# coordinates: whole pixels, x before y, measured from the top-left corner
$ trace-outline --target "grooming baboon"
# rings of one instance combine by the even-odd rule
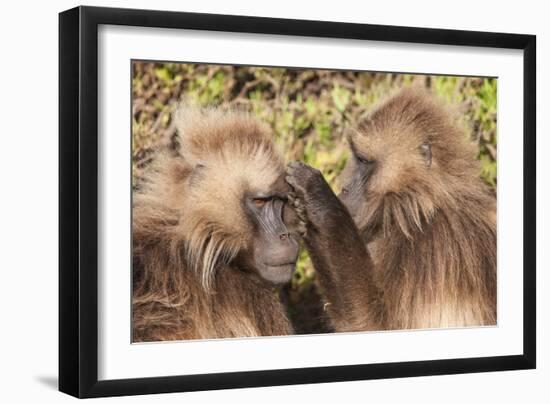
[[[319,277],[329,315],[336,330],[341,331],[496,325],[496,200],[479,176],[480,171],[474,151],[463,130],[450,112],[424,90],[408,89],[389,99],[350,132],[349,139],[352,154],[345,170],[341,200],[336,197],[318,171],[299,163],[289,165],[287,181],[294,187],[296,210],[308,226],[304,238]]]
[[[133,206],[133,341],[150,341],[290,334],[292,330],[276,292],[277,286],[291,280],[299,247],[283,221],[283,211],[289,186],[284,180],[284,165],[272,142],[271,131],[244,113],[183,107],[176,116],[178,151],[159,152],[143,181],[135,192]]]

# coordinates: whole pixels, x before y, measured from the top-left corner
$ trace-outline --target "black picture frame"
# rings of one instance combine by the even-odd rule
[[[77,397],[95,397],[313,383],[525,369],[533,369],[536,365],[536,162],[536,36],[527,35],[312,21],[175,12],[87,7],[78,7],[59,14],[59,259],[59,390]],[[98,155],[98,54],[98,28],[100,24],[301,36],[447,45],[518,49],[523,51],[524,68],[523,111],[524,172],[523,295],[523,354],[507,356],[289,369],[99,381],[98,376]]]

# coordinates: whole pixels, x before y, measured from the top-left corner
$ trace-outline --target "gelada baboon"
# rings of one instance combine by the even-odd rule
[[[159,153],[135,193],[133,205],[133,341],[149,341],[290,334],[292,329],[277,295],[277,286],[291,279],[298,253],[298,244],[290,233],[283,218],[286,195],[290,187],[286,183],[284,165],[273,143],[270,131],[248,115],[239,112],[182,107],[176,115],[178,150]]]
[[[318,171],[299,163],[289,165],[287,181],[294,187],[296,211],[307,224],[304,239],[319,277],[320,284],[327,302],[326,309],[336,331],[426,328],[490,325],[496,324],[496,209],[495,198],[479,177],[480,170],[472,147],[464,131],[450,112],[423,89],[408,89],[390,98],[351,131],[348,139],[352,153],[345,170],[341,200],[336,197]]]

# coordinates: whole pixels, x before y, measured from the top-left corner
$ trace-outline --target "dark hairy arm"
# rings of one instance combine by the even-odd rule
[[[346,208],[331,189],[319,171],[299,162],[289,164],[287,172],[287,181],[293,189],[290,199],[297,214],[304,223],[302,236],[315,268],[326,303],[326,309],[336,331],[350,331],[384,329],[384,310],[381,294],[373,279],[373,262],[351,216]]]

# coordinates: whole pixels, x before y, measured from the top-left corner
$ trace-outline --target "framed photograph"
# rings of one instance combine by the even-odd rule
[[[78,398],[526,369],[536,368],[535,223],[535,95],[536,37],[526,35],[158,11],[80,7],[59,14],[59,144],[60,150],[59,389]]]

